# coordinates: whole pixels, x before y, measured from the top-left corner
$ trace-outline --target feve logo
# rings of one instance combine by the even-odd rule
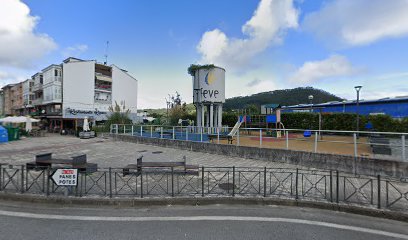
[[[211,85],[216,80],[215,75],[211,69],[206,75],[205,78],[205,82],[207,85]]]

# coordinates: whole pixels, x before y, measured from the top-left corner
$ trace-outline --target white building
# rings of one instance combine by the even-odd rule
[[[64,123],[71,121],[73,125],[78,126],[78,119],[83,119],[87,117],[96,121],[106,120],[109,112],[109,107],[116,103],[125,105],[126,109],[130,109],[131,113],[131,119],[136,121],[137,105],[137,80],[130,75],[125,70],[121,69],[114,65],[109,66],[100,64],[93,60],[88,61],[74,58],[67,58],[62,65],[63,74],[62,97],[62,116]]]
[[[22,83],[23,95],[23,111],[22,115],[26,115],[30,113],[32,108],[33,108],[32,101],[34,98],[34,94],[32,90],[34,84],[34,80],[32,79],[27,79]]]

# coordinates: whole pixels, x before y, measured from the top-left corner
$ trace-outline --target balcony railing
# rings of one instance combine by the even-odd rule
[[[40,84],[36,84],[32,87],[32,91],[34,92],[38,91],[42,91],[43,89],[43,84],[39,83]]]
[[[43,103],[43,99],[42,98],[38,99],[32,100],[32,105],[41,105]]]

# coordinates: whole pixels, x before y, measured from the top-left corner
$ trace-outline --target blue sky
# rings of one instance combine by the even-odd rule
[[[226,68],[226,96],[230,97],[299,86],[311,86],[325,90],[347,99],[355,98],[354,85],[363,85],[362,98],[368,99],[408,95],[408,0],[356,0],[244,0],[200,1],[184,0],[171,1],[165,0],[110,1],[100,0],[73,0],[67,1],[33,0],[0,0],[0,86],[26,79],[49,64],[59,63],[68,56],[104,61],[105,44],[109,40],[108,61],[126,69],[139,80],[139,108],[151,108],[164,107],[167,94],[178,91],[185,102],[192,102],[192,84],[186,68],[192,63],[212,63]]]

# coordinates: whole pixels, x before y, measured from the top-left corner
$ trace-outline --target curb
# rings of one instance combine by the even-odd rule
[[[408,222],[408,213],[401,212],[382,209],[376,209],[362,206],[305,200],[269,198],[255,197],[193,197],[187,198],[183,197],[153,198],[100,198],[58,197],[48,197],[40,195],[32,195],[12,193],[0,193],[0,200],[9,201],[14,201],[30,203],[67,205],[70,206],[76,205],[85,206],[104,206],[127,207],[142,207],[157,206],[180,205],[188,205],[192,206],[203,205],[226,204],[239,205],[273,205],[299,207],[303,207],[330,210],[367,216],[394,220]]]

